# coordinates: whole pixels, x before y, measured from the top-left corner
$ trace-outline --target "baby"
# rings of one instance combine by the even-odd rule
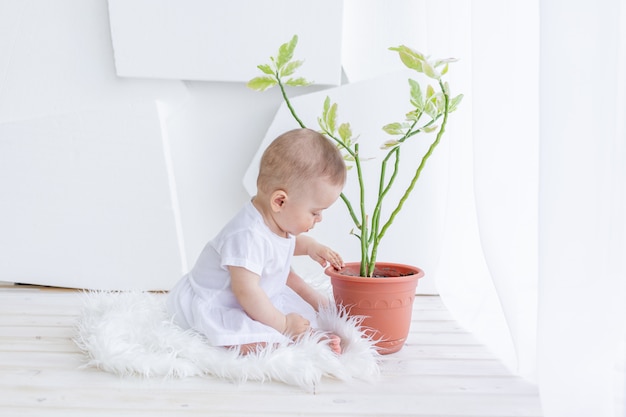
[[[336,252],[303,234],[311,229],[322,220],[322,212],[338,199],[346,179],[346,167],[342,156],[336,146],[321,134],[309,129],[295,129],[282,134],[271,143],[262,156],[257,182],[257,193],[204,248],[192,270],[181,279],[171,291],[167,299],[168,310],[181,327],[194,329],[203,334],[211,345],[238,348],[244,355],[266,345],[297,339],[303,334],[316,328],[316,311],[329,305],[329,298],[316,291],[290,268],[292,255],[307,255],[324,267],[328,264],[339,270],[343,265],[343,260]],[[341,353],[340,338],[334,334],[324,340],[336,354]]]

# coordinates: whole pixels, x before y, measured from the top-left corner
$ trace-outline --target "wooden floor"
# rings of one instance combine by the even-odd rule
[[[194,416],[352,416],[506,417],[513,416],[536,417],[542,415],[536,387],[513,375],[468,333],[453,322],[438,296],[417,296],[415,304],[411,334],[405,347],[399,352],[382,358],[381,375],[376,383],[355,382],[350,384],[325,378],[314,395],[284,384],[250,382],[239,385],[208,377],[176,380],[154,380],[129,377],[123,378],[97,370],[80,368],[84,358],[72,341],[74,324],[80,311],[79,295],[75,291],[6,284],[0,283],[0,415],[4,417],[51,416],[110,417],[133,416]]]

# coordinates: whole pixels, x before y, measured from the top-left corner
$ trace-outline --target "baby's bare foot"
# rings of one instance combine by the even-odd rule
[[[326,337],[328,337],[328,344],[332,351],[338,355],[342,353],[341,340],[341,339],[338,335],[334,334],[330,334]]]

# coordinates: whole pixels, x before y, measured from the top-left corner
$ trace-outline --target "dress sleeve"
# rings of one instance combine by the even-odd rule
[[[260,276],[261,276],[268,254],[267,242],[257,236],[250,231],[246,230],[232,234],[223,240],[220,245],[216,249],[220,256],[221,260],[221,266],[225,269],[229,266],[233,266],[242,267]]]

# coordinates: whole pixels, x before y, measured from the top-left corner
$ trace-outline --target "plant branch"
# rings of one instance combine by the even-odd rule
[[[449,110],[449,97],[444,87],[443,82],[439,80],[440,87],[443,93],[444,101],[443,121],[434,141],[430,146],[428,150],[422,158],[421,162],[416,171],[414,176],[411,181],[409,186],[404,193],[397,206],[391,214],[388,220],[383,227],[379,235],[379,241],[383,237],[387,230],[393,222],[396,216],[400,211],[413,189],[427,161],[434,151],[444,133],[448,118]]]
[[[280,77],[278,71],[276,71],[275,76],[279,86],[283,99],[285,102],[291,114],[294,118],[301,128],[306,128],[306,127],[299,117],[297,115],[293,107],[292,106],[287,94],[286,93],[284,86]]]
[[[355,225],[359,230],[361,229],[361,225],[357,218],[352,206],[349,200],[345,195],[343,192],[340,195],[340,197],[345,204],[352,219]]]
[[[355,163],[357,171],[359,190],[359,195],[361,218],[361,235],[360,239],[361,247],[361,257],[360,276],[368,276],[367,267],[369,263],[368,256],[368,246],[367,242],[369,238],[368,222],[368,218],[365,205],[365,189],[359,152],[359,145],[357,142],[354,146],[355,159]]]
[[[379,245],[382,237],[379,233],[380,217],[382,210],[382,204],[386,195],[391,188],[399,172],[400,154],[400,146],[396,146],[387,154],[382,163],[381,174],[381,179],[379,187],[378,201],[374,210],[374,217],[372,227],[372,236],[373,236],[371,253],[369,258],[370,270],[373,270],[375,265]],[[395,156],[394,169],[392,174],[386,186],[383,189],[384,176],[385,168],[388,161],[393,154]]]

